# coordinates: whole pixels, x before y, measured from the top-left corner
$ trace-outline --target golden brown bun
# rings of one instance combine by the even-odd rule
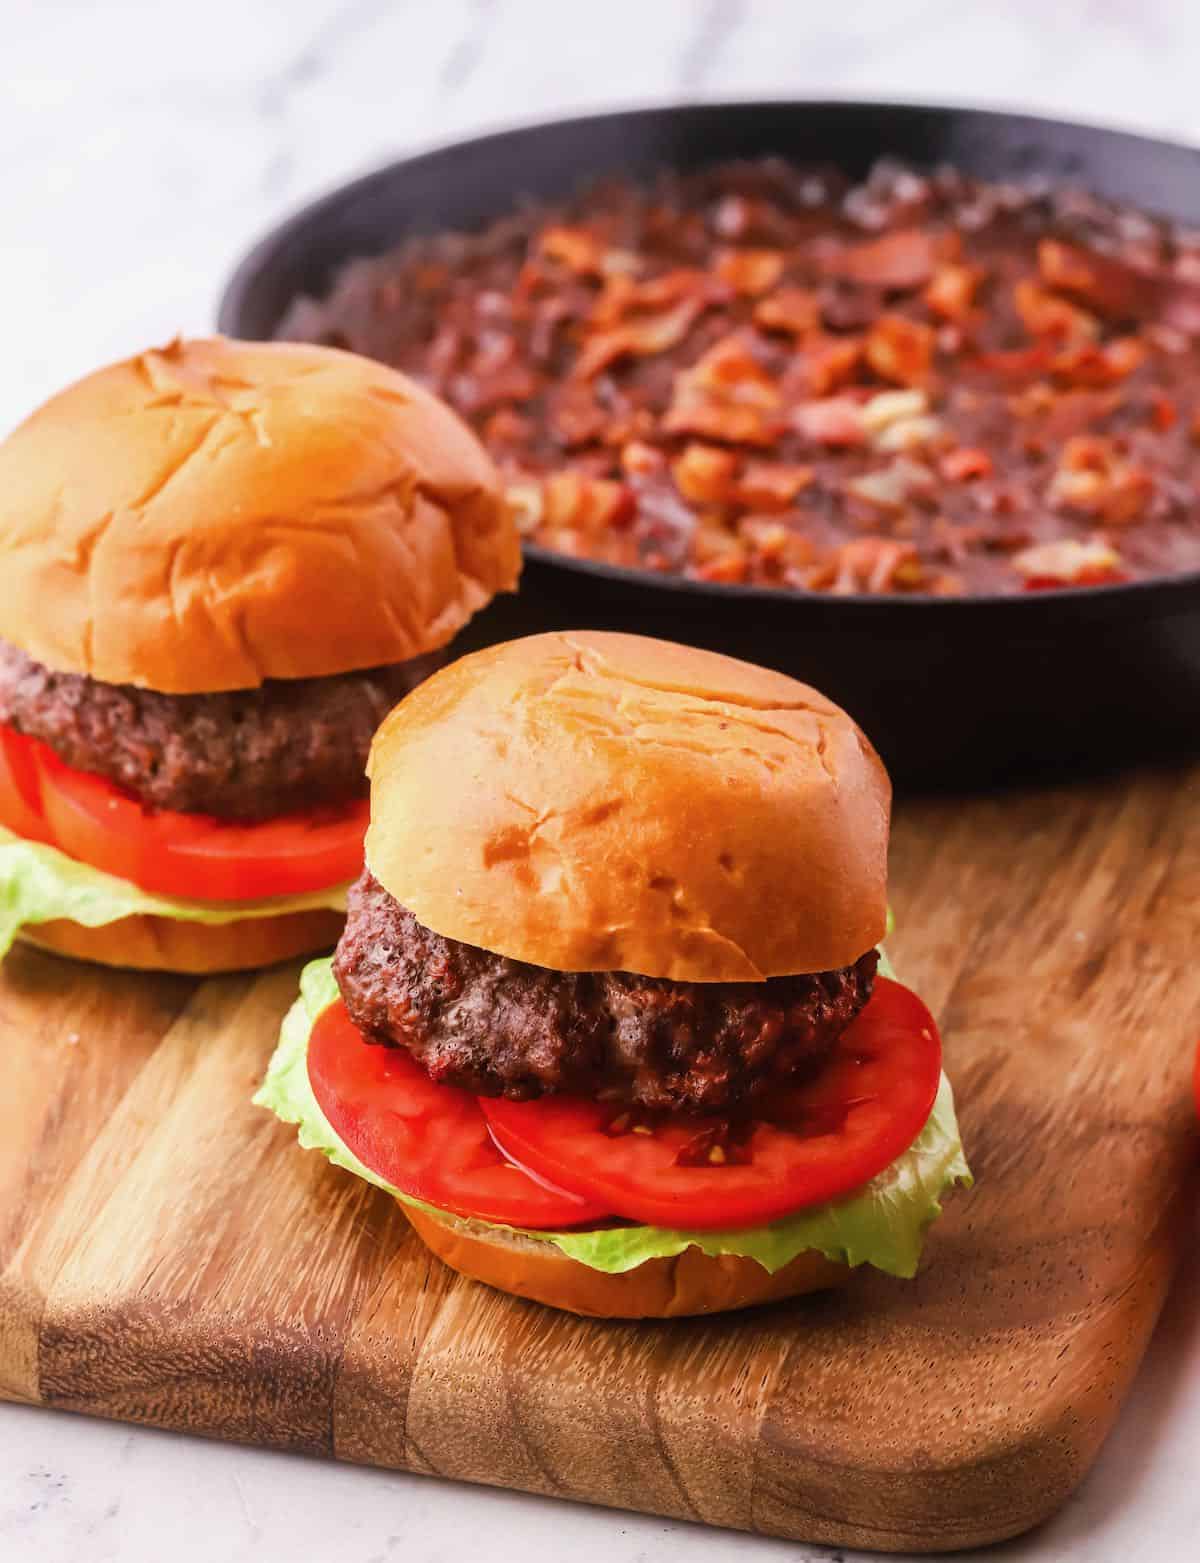
[[[205,925],[146,915],[131,916],[93,929],[64,919],[22,927],[18,935],[22,941],[65,956],[113,967],[166,971],[198,975],[254,969],[333,948],[346,921],[342,914],[327,910],[312,910],[244,920],[224,925]]]
[[[868,951],[884,935],[890,784],[880,760],[850,718],[821,694],[783,675],[718,655],[641,637],[580,631],[533,637],[480,651],[436,673],[388,715],[371,752],[372,820],[366,843],[366,861],[385,889],[434,932],[520,960],[558,970],[620,970],[687,981],[736,981],[841,968]]]
[[[607,1318],[664,1318],[728,1311],[839,1286],[848,1281],[850,1270],[813,1251],[803,1253],[773,1275],[752,1259],[730,1255],[711,1257],[692,1247],[675,1257],[649,1260],[621,1275],[598,1272],[568,1257],[552,1244],[450,1216],[433,1216],[412,1207],[403,1207],[406,1216],[431,1251],[460,1274],[510,1293],[577,1314]]]
[[[475,436],[446,405],[393,370],[352,354],[309,345],[241,343],[218,338],[171,344],[99,370],[45,403],[0,446],[0,635],[53,669],[175,694],[257,687],[264,679],[321,676],[408,659],[441,646],[498,591],[515,587],[520,547],[491,463]]]

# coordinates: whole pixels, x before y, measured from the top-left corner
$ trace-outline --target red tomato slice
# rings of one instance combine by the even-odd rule
[[[813,1082],[781,1096],[771,1107],[770,1122],[754,1120],[743,1137],[728,1138],[716,1120],[668,1120],[657,1125],[580,1098],[550,1097],[528,1102],[489,1100],[481,1102],[498,1146],[518,1164],[631,1220],[687,1230],[734,1229],[757,1225],[858,1190],[912,1144],[931,1113],[941,1073],[941,1046],[934,1019],[917,996],[897,982],[879,978],[870,1002],[839,1040],[831,1060]]]
[[[196,887],[172,892],[206,899],[249,900],[318,890],[357,879],[363,867],[363,844],[369,822],[369,801],[363,798],[349,803],[282,816],[252,825],[204,819],[204,829],[167,844],[154,839],[155,848],[163,852],[161,883]]]
[[[605,1218],[607,1206],[552,1187],[513,1165],[498,1151],[476,1097],[463,1090],[433,1082],[404,1050],[366,1044],[339,1000],[318,1017],[308,1045],[308,1074],[316,1100],[336,1133],[363,1164],[398,1189],[452,1213],[537,1229],[564,1228]]]
[[[67,767],[47,745],[0,727],[0,823],[26,838],[51,842],[69,856],[154,892],[201,901],[251,901],[327,888],[356,878],[362,867],[362,843],[370,816],[366,799],[334,807],[286,815],[260,823],[240,824],[202,815],[150,809],[107,779]]]
[[[34,756],[27,740],[0,724],[0,823],[24,839],[45,842],[50,840],[48,827],[41,810],[40,783]]]

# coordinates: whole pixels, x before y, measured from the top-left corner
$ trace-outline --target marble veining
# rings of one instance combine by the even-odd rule
[[[0,431],[72,375],[151,342],[211,327],[221,283],[251,240],[296,205],[350,176],[416,148],[524,119],[638,102],[795,94],[944,99],[1026,107],[1200,141],[1200,5],[1175,0],[769,0],[429,0],[213,0],[192,7],[135,0],[3,0],[0,13]],[[0,1559],[24,1563],[272,1563],[338,1557],[339,1563],[458,1562],[465,1537],[493,1563],[570,1556],[582,1563],[835,1559],[839,1554],[542,1500],[194,1441],[16,1407],[0,1407]],[[1194,1261],[1178,1285],[1139,1382],[1100,1464],[1056,1521],[1002,1553],[1012,1563],[1189,1563],[1200,1548],[1200,1488],[1194,1479],[1200,1438],[1200,1263]]]

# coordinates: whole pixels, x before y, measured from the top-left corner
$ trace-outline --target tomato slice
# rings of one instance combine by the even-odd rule
[[[487,1099],[481,1103],[498,1146],[515,1162],[550,1181],[592,1199],[618,1215],[649,1224],[691,1230],[738,1229],[757,1225],[858,1190],[912,1144],[931,1113],[941,1073],[941,1044],[933,1017],[914,993],[898,983],[880,977],[866,1007],[839,1040],[832,1057],[814,1081],[780,1096],[770,1107],[770,1121],[753,1121],[742,1136],[730,1137],[714,1119],[651,1121],[579,1098],[549,1097],[527,1102]]]
[[[368,799],[358,799],[345,804],[281,816],[252,825],[204,819],[205,828],[162,846],[162,882],[197,887],[191,891],[174,890],[174,894],[193,894],[202,899],[250,900],[317,890],[356,879],[363,868],[363,844],[370,818]]]
[[[49,830],[41,809],[40,782],[35,759],[28,741],[8,728],[0,724],[0,823],[24,839],[45,842],[50,840]]]
[[[607,1206],[552,1186],[513,1165],[498,1151],[476,1097],[461,1089],[434,1083],[404,1049],[366,1044],[341,1001],[336,1001],[317,1018],[309,1043],[308,1074],[317,1101],[334,1131],[363,1164],[399,1190],[456,1214],[539,1229],[563,1228],[605,1218]]]
[[[51,842],[71,857],[155,892],[198,901],[249,901],[319,890],[354,879],[361,870],[363,840],[370,815],[367,799],[249,824],[224,821],[205,815],[151,809],[107,779],[69,767],[45,744],[0,727],[0,823],[26,838]]]

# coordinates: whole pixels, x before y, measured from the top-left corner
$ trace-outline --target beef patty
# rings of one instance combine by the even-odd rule
[[[46,743],[71,767],[107,777],[153,807],[241,820],[259,819],[367,794],[365,765],[373,733],[392,706],[446,658],[438,652],[399,664],[320,678],[269,681],[256,689],[204,694],[170,695],[53,671],[0,640],[0,722]]]
[[[766,1092],[817,1067],[870,996],[877,962],[874,949],[849,967],[830,972],[773,978],[760,983],[690,983],[617,972],[560,972],[512,960],[442,936],[427,929],[366,871],[351,890],[348,921],[335,957],[335,973],[349,1013],[368,1042],[404,1046],[434,1079],[482,1095],[526,1099],[560,1091],[662,1110],[729,1112],[750,1104]]]

